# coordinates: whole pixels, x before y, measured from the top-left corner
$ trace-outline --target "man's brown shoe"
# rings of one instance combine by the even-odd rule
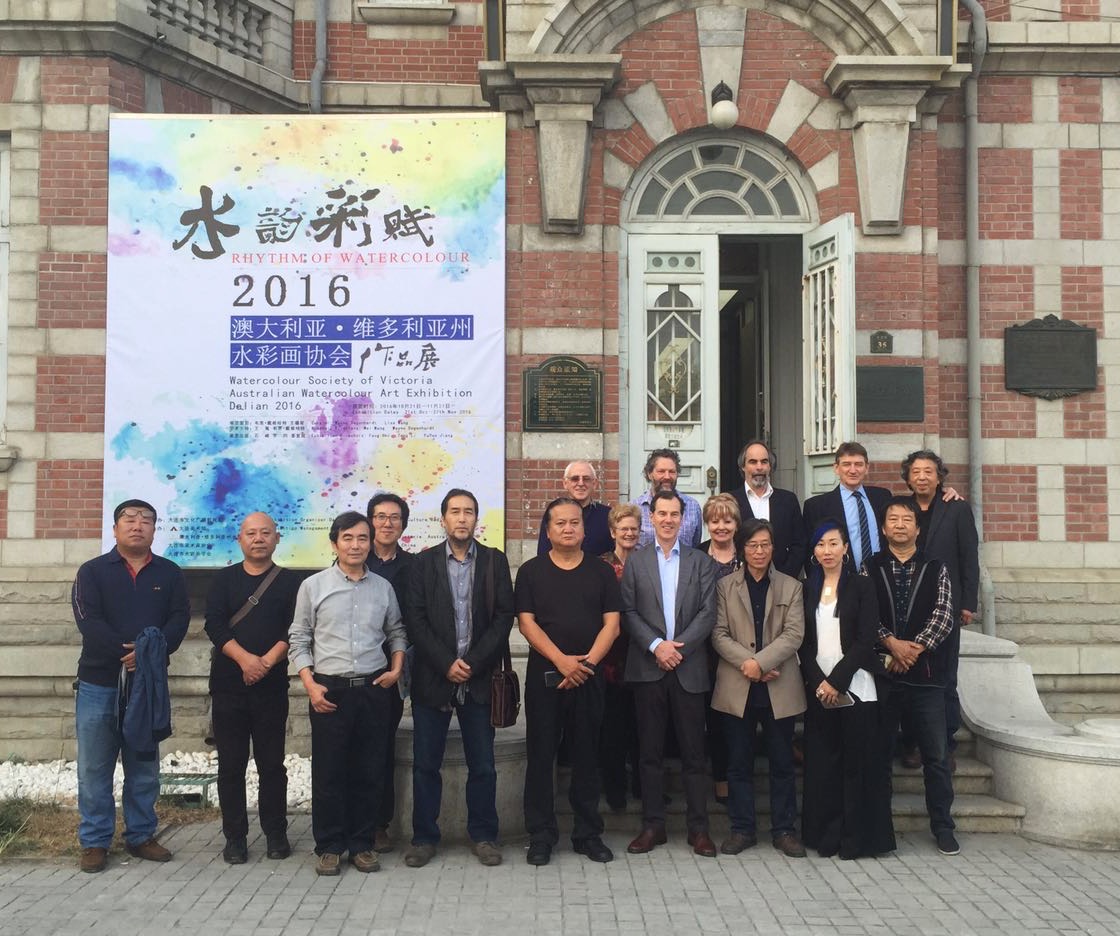
[[[786,832],[773,839],[773,846],[788,857],[794,858],[805,857],[806,853],[805,848],[795,834]]]
[[[349,854],[349,863],[362,873],[368,873],[380,871],[380,865],[378,855],[372,850]]]
[[[80,859],[80,871],[88,873],[95,873],[103,871],[107,865],[107,861],[108,849],[99,847],[88,847],[82,849]]]
[[[138,845],[127,844],[127,851],[134,857],[153,862],[169,862],[173,856],[171,852],[152,838]]]
[[[717,848],[707,832],[697,832],[688,835],[688,844],[692,847],[695,854],[704,857],[716,857],[717,853]]]
[[[721,852],[726,855],[736,855],[747,849],[751,848],[757,845],[757,836],[732,832],[722,844],[721,848]]]
[[[627,851],[631,854],[642,854],[650,852],[655,846],[666,844],[667,838],[665,830],[646,827],[641,832],[628,846]]]
[[[324,852],[318,856],[315,867],[316,874],[320,876],[336,876],[340,874],[340,854]]]
[[[390,837],[386,828],[378,828],[375,832],[373,850],[380,854],[388,853],[394,851],[394,842]]]

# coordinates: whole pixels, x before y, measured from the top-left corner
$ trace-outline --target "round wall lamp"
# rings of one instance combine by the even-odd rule
[[[726,130],[736,125],[739,117],[739,111],[733,99],[733,93],[730,87],[721,80],[711,92],[711,108],[710,113],[712,125],[721,130]]]

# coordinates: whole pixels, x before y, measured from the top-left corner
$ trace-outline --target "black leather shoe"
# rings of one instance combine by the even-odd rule
[[[243,864],[247,862],[248,858],[247,842],[246,838],[236,838],[234,839],[228,839],[222,853],[223,860],[228,864],[232,865]]]
[[[527,851],[526,860],[528,864],[535,866],[543,866],[549,864],[551,857],[552,846],[545,842],[531,842]]]
[[[287,859],[291,854],[291,847],[285,831],[281,831],[268,833],[266,837],[267,845],[266,855],[268,859],[278,860]]]
[[[605,863],[612,861],[614,857],[613,853],[597,835],[579,840],[572,840],[573,849],[577,854],[581,854],[596,862]]]

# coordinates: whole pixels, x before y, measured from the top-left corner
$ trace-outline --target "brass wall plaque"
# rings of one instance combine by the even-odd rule
[[[527,369],[523,374],[522,398],[523,402],[523,430],[543,432],[558,431],[602,431],[602,371],[588,367],[576,358],[558,356],[547,359],[539,367]]]
[[[924,401],[924,372],[922,366],[856,366],[857,421],[878,422],[921,422],[925,420]]]
[[[1053,400],[1097,389],[1097,334],[1095,329],[1051,315],[1004,329],[1005,388],[1025,394]]]

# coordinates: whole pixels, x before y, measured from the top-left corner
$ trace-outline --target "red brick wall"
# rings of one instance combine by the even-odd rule
[[[1061,236],[1064,239],[1100,239],[1102,235],[1102,153],[1098,150],[1078,150],[1061,150],[1060,163]]]
[[[1035,298],[1034,267],[1028,266],[985,266],[980,270],[980,297],[981,337],[1002,339],[1004,328],[1034,318]]]
[[[978,120],[983,123],[1028,123],[1032,121],[1033,81],[1030,76],[1018,76],[990,75],[981,77],[978,92]]]
[[[964,168],[965,164],[963,148],[939,148],[937,159],[938,214],[937,219],[939,238],[949,240],[963,240],[965,235]]]
[[[0,491],[0,539],[6,539],[8,535],[7,527],[8,515],[8,491]]]
[[[210,97],[176,83],[163,79],[161,83],[161,90],[164,113],[203,114],[213,113],[213,105]]]
[[[46,224],[103,225],[107,223],[107,181],[108,133],[45,131],[41,133],[39,221]]]
[[[625,96],[651,80],[655,80],[661,97],[678,131],[708,123],[700,68],[696,19],[694,10],[675,14],[652,24],[631,35],[613,50],[623,55],[623,76],[613,95],[620,97]]]
[[[1031,150],[991,149],[979,149],[980,224],[980,237],[995,239],[1033,239],[1033,162]]]
[[[139,68],[114,60],[110,62],[108,94],[110,106],[123,112],[138,113],[146,110],[144,74]]]
[[[99,538],[101,533],[101,509],[103,474],[102,460],[39,460],[36,467],[36,536],[43,538]]]
[[[1061,76],[1059,80],[1059,121],[1070,123],[1100,123],[1102,119],[1102,82],[1100,78]]]
[[[106,254],[43,252],[39,258],[39,294],[37,323],[40,327],[103,328],[106,322]]]
[[[963,266],[944,265],[938,267],[938,330],[941,338],[965,338],[967,333],[966,306],[966,272]]]
[[[511,285],[516,282],[516,296],[507,296],[507,322],[510,326],[533,327],[551,326],[572,327],[616,328],[618,324],[618,255],[573,251],[527,252],[510,255],[507,279]]]
[[[60,57],[45,56],[39,59],[42,100],[43,104],[72,104],[91,105],[104,104],[108,96],[110,81],[110,62],[108,58]]]
[[[936,289],[924,287],[936,277],[936,259],[916,254],[857,253],[855,258],[856,318],[857,328],[924,328],[933,311],[932,304],[936,296]]]
[[[485,58],[484,35],[482,26],[449,26],[447,40],[369,39],[368,26],[358,23],[329,23],[328,28],[328,46],[330,50],[326,75],[326,81],[406,82],[477,85],[478,81],[477,65]],[[293,24],[293,67],[296,80],[308,80],[314,64],[314,22],[299,20]]]
[[[1099,0],[1062,0],[1061,11],[1063,20],[1072,21],[1099,21],[1101,12]]]
[[[18,73],[20,58],[13,56],[0,56],[0,102],[6,103],[11,102]]]
[[[984,528],[986,541],[1032,541],[1038,538],[1037,470],[1035,466],[1001,465],[985,465],[983,469],[984,489]]]
[[[1066,506],[1066,540],[1074,542],[1103,542],[1108,540],[1108,493],[1107,470],[1106,466],[1078,466],[1066,465],[1065,472],[1064,494]]]
[[[1036,407],[1035,399],[1006,389],[1003,364],[981,366],[981,387],[982,401],[981,405],[983,432],[984,438],[1017,438],[1034,436],[1037,432]]]
[[[36,432],[101,432],[103,427],[105,392],[105,360],[103,356],[85,355],[43,355],[37,359],[36,392]]]
[[[941,364],[939,368],[938,397],[940,436],[944,438],[965,439],[968,435],[968,418],[967,373],[965,366],[956,364]]]

